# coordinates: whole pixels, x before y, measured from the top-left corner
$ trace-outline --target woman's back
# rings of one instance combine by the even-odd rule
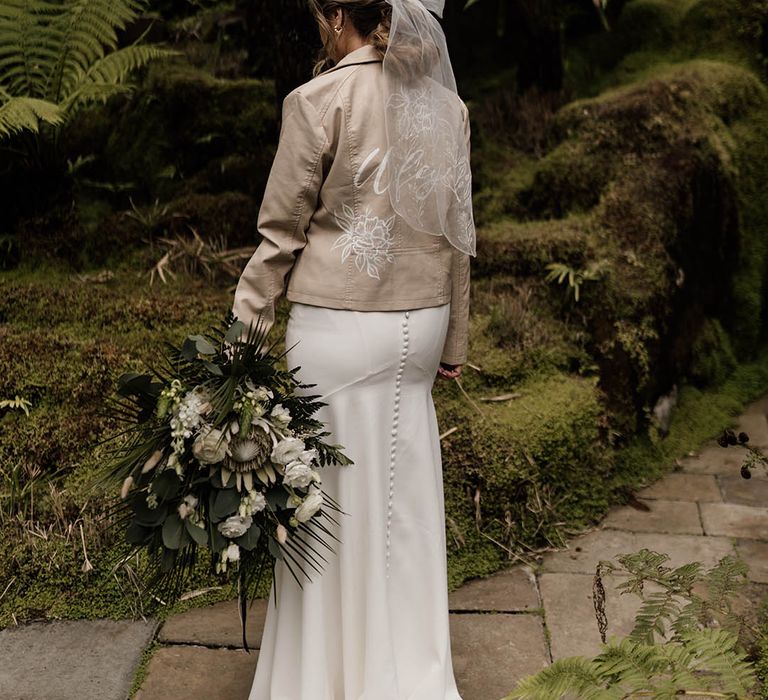
[[[469,295],[469,256],[454,248],[444,236],[415,230],[394,212],[386,186],[385,169],[390,168],[384,115],[382,58],[376,49],[368,43],[346,55],[333,67],[292,91],[284,100],[280,141],[258,218],[258,228],[263,238],[256,255],[244,272],[235,296],[234,314],[245,319],[262,310],[269,325],[274,321],[274,302],[287,281],[287,300],[335,308],[363,310],[395,310],[435,306],[452,302],[451,318],[443,361],[454,365],[465,362]],[[463,113],[467,142],[470,135],[465,104],[456,98]],[[402,183],[414,175],[405,170],[401,177]]]

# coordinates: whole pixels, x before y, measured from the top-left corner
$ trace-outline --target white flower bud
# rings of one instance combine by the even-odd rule
[[[128,476],[124,481],[121,490],[121,499],[124,500],[127,498],[129,490],[130,490],[134,482],[133,476]]]
[[[150,471],[155,468],[162,458],[163,454],[163,450],[156,450],[147,460],[144,465],[142,469],[142,473],[146,473]]]

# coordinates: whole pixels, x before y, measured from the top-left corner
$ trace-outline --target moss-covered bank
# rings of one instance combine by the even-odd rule
[[[84,488],[94,467],[105,455],[94,443],[111,427],[99,419],[96,408],[121,371],[153,360],[166,338],[176,340],[216,319],[228,308],[228,295],[193,278],[180,278],[167,286],[137,285],[133,274],[123,271],[106,283],[88,283],[51,269],[5,275],[0,344],[0,396],[21,395],[33,402],[29,417],[11,410],[0,416],[0,466],[5,476],[15,469],[24,485],[36,468],[49,478],[36,480],[32,512],[27,511],[24,524],[5,519],[0,540],[0,591],[9,588],[0,600],[0,626],[31,619],[134,615],[138,609],[128,571],[112,572],[128,547],[107,537],[96,521],[102,506],[87,496]],[[473,320],[471,356],[482,354],[489,362],[466,368],[461,387],[453,382],[436,382],[434,393],[441,432],[451,431],[443,440],[450,586],[455,588],[468,577],[490,573],[530,548],[560,543],[564,533],[600,519],[609,504],[720,429],[743,404],[768,388],[768,354],[763,353],[755,364],[741,366],[717,393],[684,386],[669,436],[662,442],[645,435],[620,452],[612,448],[602,399],[595,374],[581,376],[548,366],[544,361],[523,380],[504,383],[508,354],[488,346],[488,318],[480,315]],[[233,596],[233,590],[224,588],[161,610],[160,614]],[[202,557],[191,590],[220,584],[206,573],[207,561]],[[276,333],[283,329],[289,304],[282,300]],[[482,401],[513,389],[514,397],[499,401]],[[84,573],[86,557],[94,569]]]

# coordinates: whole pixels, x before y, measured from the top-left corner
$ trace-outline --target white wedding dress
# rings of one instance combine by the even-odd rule
[[[361,311],[336,309],[292,303],[286,336],[288,368],[299,366],[298,379],[317,386],[302,390],[327,403],[316,415],[332,434],[325,439],[342,444],[353,465],[323,467],[323,488],[348,515],[332,513],[341,525],[333,528],[342,543],[330,541],[336,553],[327,553],[322,575],[310,570],[310,582],[297,571],[303,590],[281,562],[277,563],[258,660],[249,700],[461,700],[453,674],[449,630],[442,465],[437,421],[431,392],[447,331],[450,304],[406,311]]]

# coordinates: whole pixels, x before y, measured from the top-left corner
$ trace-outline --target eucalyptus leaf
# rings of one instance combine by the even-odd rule
[[[210,373],[216,376],[223,376],[223,372],[219,366],[209,361],[203,361],[202,363]]]
[[[200,335],[192,335],[186,339],[194,342],[197,353],[204,355],[213,355],[217,352],[214,347],[207,339]]]
[[[241,498],[239,492],[235,489],[225,489],[217,492],[213,509],[213,515],[220,520],[236,513],[240,504]]]
[[[227,541],[224,537],[220,532],[217,527],[213,526],[209,529],[209,533],[211,536],[211,550],[214,552],[219,552],[227,546]]]
[[[261,528],[254,522],[244,534],[234,540],[241,547],[249,551],[253,550],[257,545],[259,541],[261,533]]]
[[[240,339],[242,334],[245,329],[245,324],[241,321],[237,319],[230,327],[227,332],[225,336],[225,340],[229,343],[233,343]]]
[[[176,496],[181,486],[181,482],[176,472],[171,469],[166,469],[159,474],[152,482],[152,489],[161,501],[168,501]]]
[[[195,543],[201,546],[206,546],[208,543],[208,532],[203,528],[192,523],[187,519],[184,521],[186,530]]]
[[[165,521],[163,525],[162,532],[163,544],[169,549],[179,549],[181,545],[182,535],[184,525],[183,522],[177,513],[172,513]]]
[[[125,542],[132,544],[142,544],[148,539],[152,532],[152,528],[141,525],[133,520],[126,530],[125,535]]]
[[[265,497],[268,504],[272,510],[281,510],[289,507],[289,501],[291,494],[282,486],[274,486],[267,491]]]
[[[165,520],[167,513],[167,508],[164,504],[160,504],[155,508],[150,508],[143,494],[134,499],[133,505],[135,516],[135,522],[140,525],[152,527],[158,526]]]
[[[183,358],[189,361],[194,360],[197,355],[197,351],[196,344],[191,338],[187,338],[184,342],[181,349],[181,354]]]
[[[142,396],[157,397],[165,386],[161,383],[153,382],[151,375],[145,374],[141,374],[129,372],[121,375],[118,379],[118,384],[117,393],[124,396]]]

